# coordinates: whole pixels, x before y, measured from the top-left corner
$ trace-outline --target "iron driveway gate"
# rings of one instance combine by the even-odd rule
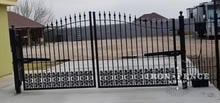
[[[43,28],[28,29],[27,32],[21,31],[13,27],[11,31],[11,42],[14,64],[14,69],[17,92],[19,92],[22,82],[25,90],[48,89],[71,88],[81,88],[96,87],[97,83],[99,88],[107,87],[127,87],[150,86],[173,86],[178,84],[178,80],[177,76],[178,68],[184,68],[185,64],[184,58],[184,43],[184,36],[179,36],[176,34],[184,35],[184,26],[177,32],[178,26],[175,19],[151,20],[129,16],[122,14],[101,13],[89,12],[89,17],[85,14],[74,15],[51,24]],[[180,22],[183,22],[183,17],[180,15]],[[183,41],[179,42],[176,42],[178,38]]]
[[[25,90],[48,89],[71,88],[87,88],[96,86],[95,79],[95,69],[93,41],[91,22],[92,24],[92,16],[90,12],[89,16],[83,15],[75,16],[59,20],[44,28],[31,29],[25,32],[12,28],[11,33],[12,48],[19,48],[19,50],[13,50],[14,63],[14,67],[17,67],[17,65],[23,65],[19,67],[22,71],[16,72],[20,79],[16,78],[15,79],[22,82]],[[22,55],[17,55],[20,53]],[[19,87],[19,83],[17,86]]]
[[[176,43],[176,25],[174,19],[170,20],[165,19],[163,20],[148,20],[145,18],[137,18],[130,15],[111,13],[99,13],[97,14],[93,13],[93,18],[95,45],[95,49],[97,72],[98,86],[102,88],[111,87],[127,87],[150,86],[173,86],[178,84],[177,75],[177,67],[181,65],[181,63],[177,64],[177,58],[181,53],[179,48],[176,47],[180,45],[180,42]]]

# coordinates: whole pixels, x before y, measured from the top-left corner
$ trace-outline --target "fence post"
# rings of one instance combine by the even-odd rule
[[[17,55],[18,55],[16,47],[17,47],[16,44],[16,32],[14,27],[13,25],[10,31],[10,38],[11,48],[13,60],[13,67],[14,77],[15,89],[17,94],[21,93],[21,83],[19,73],[18,60]]]
[[[218,16],[216,10],[216,0],[214,0],[214,27],[215,31],[214,29],[215,37],[215,43],[216,57],[216,66],[217,80],[217,87],[220,91],[220,71],[219,56],[219,48],[218,33]]]
[[[96,71],[95,73],[96,69],[95,61],[94,48],[94,39],[93,28],[93,24],[92,19],[93,21],[92,16],[93,15],[91,11],[89,13],[89,21],[90,29],[90,33],[91,39],[90,37],[91,41],[91,51],[92,59],[93,71],[94,85],[95,87],[96,85]]]
[[[187,72],[186,67],[186,56],[185,41],[185,30],[184,25],[185,27],[184,22],[184,16],[181,14],[183,14],[182,10],[180,13],[179,20],[179,30],[180,40],[181,54],[181,60],[182,72],[181,76],[182,75],[181,79],[182,81],[182,88],[185,89],[187,88],[187,80],[185,79],[186,77],[185,76]]]
[[[175,52],[175,54],[176,54],[177,50],[176,45],[176,28],[175,19],[172,19],[172,24],[173,38],[173,45],[174,47],[173,48]],[[175,55],[174,58],[174,63],[176,72],[175,77],[176,75],[177,86],[178,84],[178,76],[177,63],[177,56]]]
[[[96,68],[97,72],[96,70],[97,76],[96,74],[97,78],[97,80],[98,84],[97,82],[99,88],[100,86],[100,80],[99,76],[100,78],[99,71],[99,62],[98,49],[98,42],[97,35],[97,31],[96,24],[97,26],[96,21],[96,14],[97,13],[93,12],[93,18],[94,30],[94,34],[95,46],[95,50],[96,64]]]

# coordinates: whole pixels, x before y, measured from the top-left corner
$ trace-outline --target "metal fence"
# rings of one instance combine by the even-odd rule
[[[208,73],[210,77],[210,82],[217,86],[217,69],[216,62],[217,64],[216,57],[216,52],[215,50],[219,48],[217,47],[216,49],[215,42],[215,35],[213,31],[206,32],[211,29],[206,28],[206,26],[205,25],[201,25],[201,23],[197,23],[192,19],[188,19],[188,22],[184,24],[186,25],[190,25],[189,28],[189,35],[184,36],[186,37],[185,43],[186,45],[186,54],[187,58],[193,62],[192,64],[187,64],[187,67],[192,74],[199,73]],[[210,24],[214,24],[214,22],[206,22],[208,26]],[[195,27],[201,27],[197,30],[195,30]],[[197,68],[195,72],[194,68]]]
[[[30,45],[26,44],[22,45],[21,41],[22,36],[13,28],[11,31],[11,41],[14,60],[15,81],[20,83],[16,83],[16,87],[18,92],[22,82],[25,90],[48,89],[71,88],[82,88],[97,87],[103,88],[116,87],[129,87],[152,86],[178,86],[179,81],[183,81],[183,88],[187,88],[188,85],[191,85],[191,80],[184,78],[184,74],[205,73],[210,73],[210,82],[217,85],[217,67],[215,42],[207,37],[199,37],[195,34],[199,33],[194,30],[195,24],[192,19],[184,19],[181,12],[179,19],[151,20],[147,20],[143,18],[137,18],[134,16],[117,13],[100,13],[90,12],[87,14],[82,14],[66,17],[47,26],[42,30],[44,34],[44,41],[40,43],[34,42]]]

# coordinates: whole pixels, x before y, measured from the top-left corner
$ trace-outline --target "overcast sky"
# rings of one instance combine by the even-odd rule
[[[181,10],[185,13],[186,12],[186,8],[192,7],[200,3],[200,2],[209,1],[211,0],[47,0],[47,4],[50,8],[51,7],[55,14],[56,18],[58,18],[70,15],[71,14],[82,12],[95,11],[103,11],[120,12],[133,15],[140,16],[143,14],[154,12],[156,12],[166,17],[170,18],[174,18],[178,17],[179,13],[180,9]],[[44,1],[46,0],[42,0]]]

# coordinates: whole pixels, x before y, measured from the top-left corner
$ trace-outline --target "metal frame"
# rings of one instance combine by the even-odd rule
[[[182,79],[181,77],[182,81],[182,85],[183,89],[186,89],[187,87],[187,80],[185,80],[185,75],[187,74],[186,61],[186,54],[185,39],[185,31],[184,16],[181,14],[183,14],[182,10],[180,13],[179,20],[179,30],[180,40],[181,54],[181,59],[182,73]]]
[[[12,26],[12,29],[10,31],[10,42],[12,54],[13,60],[13,65],[14,77],[15,89],[16,93],[21,93],[21,86],[22,82],[20,78],[19,66],[19,62],[18,58],[19,59],[18,55],[19,55],[17,51],[20,51],[20,47],[17,47],[17,43],[18,43],[17,41],[16,32],[14,28],[14,26]]]
[[[201,60],[197,62],[192,60],[195,66],[187,64],[186,58],[192,58],[192,42],[194,41],[189,38],[189,47],[186,47],[188,37],[186,40],[185,35],[186,28],[185,26],[193,24],[190,19],[188,25],[181,12],[180,13],[178,25],[175,19],[167,20],[148,20],[144,18],[140,18],[114,13],[100,13],[90,12],[88,17],[84,14],[75,15],[68,18],[66,17],[42,29],[44,33],[44,42],[40,44],[33,41],[32,45],[23,45],[21,35],[17,33],[13,26],[10,33],[13,58],[15,82],[15,86],[17,93],[21,93],[21,85],[23,82],[24,90],[59,89],[68,88],[90,88],[98,86],[100,88],[133,87],[162,86],[178,86],[178,68],[177,57],[181,56],[181,68],[183,87],[185,90],[190,82],[184,78],[184,74],[187,74],[187,70],[194,67],[202,69]],[[148,74],[161,74],[175,75],[175,78],[160,80],[162,79],[149,79],[145,76]],[[219,88],[219,65],[218,40],[216,37],[215,42],[217,66],[217,79],[217,85]],[[195,50],[197,49],[197,44],[195,44]],[[23,70],[25,66],[27,70]],[[211,76],[214,72],[210,72]],[[192,29],[189,27],[189,32]],[[194,54],[197,55],[197,50]],[[177,42],[179,38],[179,43]],[[171,64],[173,59],[173,64]]]
[[[165,56],[171,56],[175,58],[180,54],[180,50],[177,51],[175,41],[171,42],[169,39],[169,27],[171,30],[176,27],[172,27],[174,20],[170,23],[166,20],[147,21],[142,18],[137,19],[136,17],[133,18],[130,14],[129,16],[113,13],[114,14],[108,13],[98,13],[98,18],[93,11],[93,16],[94,30],[96,39],[95,41],[96,51],[96,55],[98,86],[100,88],[130,87],[158,86],[178,86],[177,72],[177,68],[173,66],[173,72],[176,78],[170,79],[171,82],[173,80],[177,82],[168,83],[169,80],[147,79],[144,76],[149,73],[150,74],[156,73],[157,76],[160,73],[170,73],[165,70],[160,68],[164,67],[156,58],[163,54],[163,62],[165,62]],[[151,69],[156,71],[151,73],[149,72],[144,72],[151,68],[146,67],[147,63],[144,59],[148,59],[154,57],[153,61],[157,62],[159,67],[161,71],[157,71],[157,69]],[[145,45],[144,39],[147,35],[152,45]],[[143,48],[156,48],[157,51],[147,51],[147,50]],[[162,37],[168,41],[168,43],[158,40]],[[163,50],[159,50],[159,45],[163,43]],[[176,34],[172,34],[171,37],[175,39]],[[156,44],[153,44],[154,41],[153,38],[156,38]],[[151,64],[156,68],[156,63]],[[145,31],[152,31],[149,34]],[[167,57],[170,64],[170,57]],[[166,48],[164,47],[165,43],[168,47]],[[177,66],[177,62],[175,62],[174,66]],[[97,39],[97,35],[102,36],[98,38]],[[166,80],[166,83],[161,83]],[[148,24],[152,24],[149,27]],[[127,48],[123,48],[124,45]],[[173,48],[171,51],[171,45]],[[134,79],[138,77],[140,79]],[[127,52],[131,51],[130,54]],[[131,63],[133,65],[128,65]],[[129,47],[127,46],[132,45]]]

